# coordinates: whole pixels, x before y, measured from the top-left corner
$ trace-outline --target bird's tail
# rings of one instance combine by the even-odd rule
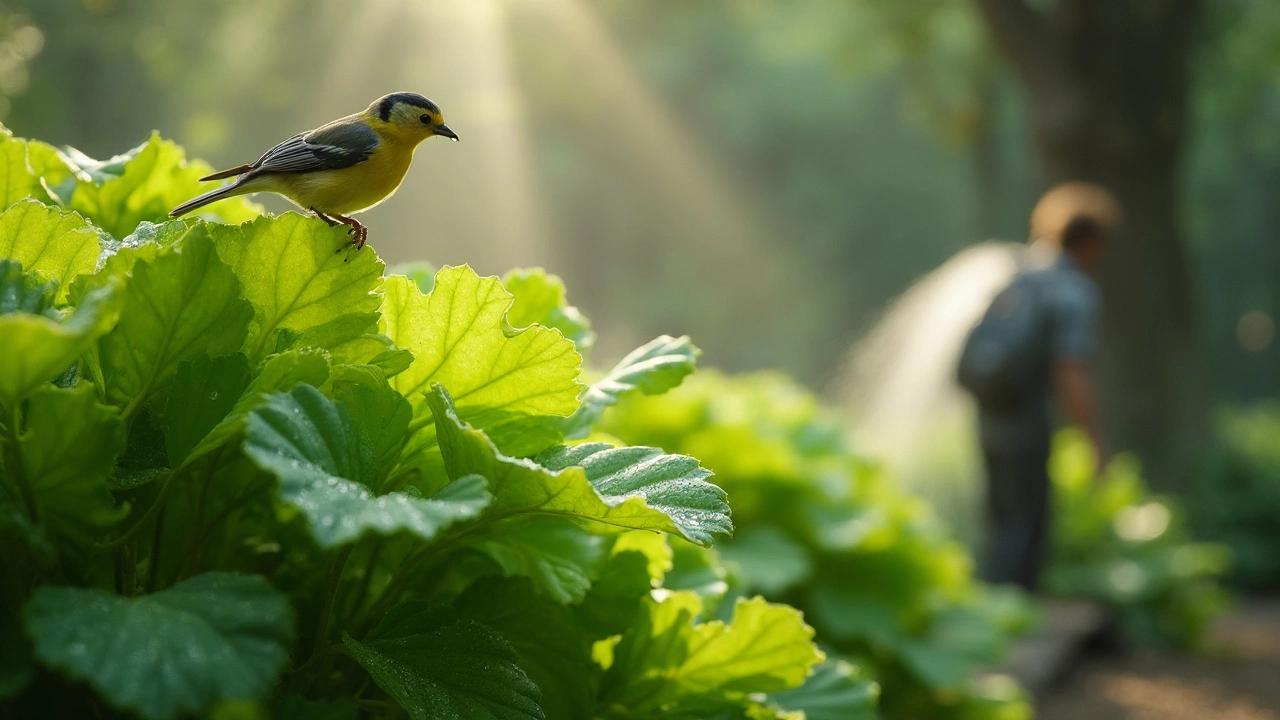
[[[170,211],[169,216],[173,218],[177,218],[194,210],[219,200],[246,193],[242,182],[238,181],[202,194],[179,205]]]

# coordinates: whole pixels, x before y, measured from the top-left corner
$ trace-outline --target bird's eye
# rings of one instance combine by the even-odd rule
[[[431,116],[428,114],[422,114],[420,117],[420,121],[424,124],[431,124],[432,122]]]

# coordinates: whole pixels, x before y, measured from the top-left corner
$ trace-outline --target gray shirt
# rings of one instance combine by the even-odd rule
[[[979,416],[980,437],[984,448],[997,451],[1032,451],[1046,447],[1052,430],[1051,403],[1053,394],[1052,364],[1062,361],[1089,362],[1096,351],[1101,298],[1098,287],[1067,253],[1060,253],[1049,266],[1039,269],[1021,271],[1032,279],[1040,300],[1045,303],[1048,324],[1049,348],[1046,357],[1049,364],[1040,375],[1042,379],[1021,407],[994,412],[989,409],[980,409]]]

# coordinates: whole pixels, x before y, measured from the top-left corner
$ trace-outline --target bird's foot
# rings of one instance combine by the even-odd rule
[[[350,242],[355,246],[357,251],[361,249],[365,246],[367,240],[368,228],[357,221],[352,220],[352,225],[348,231],[348,235],[353,237]]]
[[[353,247],[357,251],[361,250],[365,245],[367,240],[368,228],[357,220],[353,218],[333,213],[329,213],[335,220],[349,226],[347,234],[351,238],[349,242],[338,248],[335,252],[340,252],[345,249],[349,249]]]
[[[340,223],[324,213],[312,207],[309,210],[331,227],[338,225]]]

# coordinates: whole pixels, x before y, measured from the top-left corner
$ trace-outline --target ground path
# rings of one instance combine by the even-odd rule
[[[1070,674],[1044,693],[1037,720],[1280,720],[1280,598],[1268,601],[1245,601],[1216,624],[1212,632],[1210,656],[1190,656],[1146,650],[1131,650],[1122,654],[1085,654]]]

